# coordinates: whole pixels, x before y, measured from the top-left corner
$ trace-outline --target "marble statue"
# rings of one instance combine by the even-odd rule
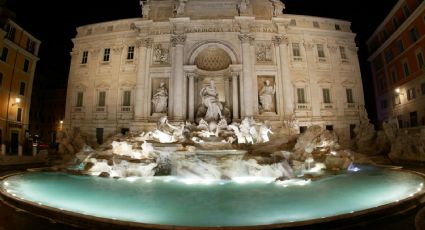
[[[273,16],[275,17],[279,16],[283,14],[283,10],[285,9],[285,4],[280,0],[271,0],[273,7]]]
[[[160,85],[156,90],[153,96],[152,102],[153,104],[153,112],[156,113],[167,113],[167,105],[168,95],[168,91],[165,85],[165,82],[161,80]]]
[[[143,18],[147,19],[148,17],[149,19],[149,10],[150,12],[149,0],[140,0],[141,11],[142,13]]]
[[[162,64],[170,62],[169,61],[169,53],[168,49],[164,48],[163,48],[161,44],[157,44],[154,49],[154,54],[153,59],[155,60],[152,60],[156,63]]]
[[[185,8],[185,7],[187,0],[179,0],[175,10],[177,16],[180,16],[184,14]]]
[[[223,108],[222,104],[219,102],[218,97],[218,93],[215,84],[214,80],[211,80],[209,85],[201,89],[200,94],[200,95],[202,99],[202,105],[207,108],[207,111],[204,119],[207,121],[212,121],[212,120],[216,121],[222,118],[222,113],[220,112],[224,109]]]
[[[237,8],[239,13],[239,17],[240,16],[248,14],[248,10],[247,10],[249,2],[249,0],[242,0],[238,3]]]
[[[267,79],[264,83],[264,85],[261,89],[259,93],[261,107],[263,112],[271,112],[273,109],[273,99],[275,92],[275,86],[270,85],[270,81],[268,80]]]
[[[270,126],[266,124],[262,124],[260,127],[259,132],[259,138],[260,136],[259,142],[262,143],[266,143],[270,141],[268,134],[273,134],[272,130],[271,132],[271,128]]]

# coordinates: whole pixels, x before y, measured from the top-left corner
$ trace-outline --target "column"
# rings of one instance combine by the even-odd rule
[[[292,115],[294,111],[294,96],[292,83],[290,73],[288,61],[289,60],[288,53],[288,40],[286,36],[277,36],[273,39],[275,43],[279,44],[280,62],[281,72],[281,76],[283,87],[283,95],[284,113],[286,118],[292,117]]]
[[[228,76],[224,76],[224,80],[225,84],[224,86],[225,90],[225,106],[230,106],[230,80]]]
[[[173,90],[173,116],[173,120],[184,120],[184,112],[185,108],[184,107],[186,96],[184,92],[185,87],[184,86],[184,70],[183,66],[184,52],[184,46],[186,39],[186,35],[182,34],[172,35],[171,40],[172,45],[175,47],[174,63]]]
[[[239,34],[239,38],[242,44],[242,58],[243,64],[242,62],[243,74],[243,89],[244,87],[243,96],[243,100],[242,104],[244,107],[244,114],[241,114],[242,117],[252,117],[254,114],[254,97],[257,93],[253,93],[252,79],[252,75],[251,66],[252,68],[251,59],[251,42],[254,40],[251,35],[247,34]]]
[[[194,80],[195,74],[191,73],[189,75],[188,73],[189,83],[189,89],[188,95],[189,93],[188,100],[189,100],[188,107],[189,107],[188,109],[189,115],[188,113],[189,119],[189,121],[193,122],[194,121],[195,103],[194,101],[195,97]]]
[[[145,82],[145,78],[146,72],[145,73],[146,65],[147,51],[147,47],[151,45],[151,41],[153,41],[149,38],[143,38],[138,40],[139,51],[138,49],[139,54],[138,67],[136,80],[135,95],[136,95],[135,99],[135,103],[134,112],[135,120],[142,120],[143,116],[143,104],[140,100],[144,99],[144,91],[148,89],[146,89],[147,82]]]
[[[233,119],[238,119],[239,117],[239,105],[238,88],[238,73],[232,73],[232,95],[233,115]]]

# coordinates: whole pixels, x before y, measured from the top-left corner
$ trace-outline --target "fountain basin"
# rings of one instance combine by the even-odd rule
[[[350,171],[337,175],[326,176],[315,181],[296,180],[280,182],[274,182],[273,178],[236,178],[231,181],[193,181],[189,179],[174,177],[162,177],[115,179],[71,175],[57,172],[29,172],[7,176],[3,179],[0,190],[3,202],[41,216],[47,216],[57,221],[63,222],[82,227],[95,226],[107,223],[110,228],[117,228],[123,227],[168,229],[172,228],[276,228],[313,225],[376,215],[376,213],[411,206],[423,205],[425,178],[421,175],[405,171],[367,166],[359,166],[359,172]]]

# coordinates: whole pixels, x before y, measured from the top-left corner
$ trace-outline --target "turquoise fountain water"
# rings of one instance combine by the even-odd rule
[[[39,205],[86,215],[124,221],[163,225],[192,226],[241,226],[268,225],[312,220],[337,216],[356,212],[398,202],[419,193],[423,193],[425,180],[421,177],[411,173],[367,166],[359,166],[360,171],[350,171],[337,175],[326,176],[316,181],[295,180],[276,182],[271,178],[254,179],[237,178],[232,181],[196,181],[174,177],[160,177],[115,179],[72,175],[54,172],[39,172],[20,174],[6,178],[0,186],[3,191],[17,198]]]

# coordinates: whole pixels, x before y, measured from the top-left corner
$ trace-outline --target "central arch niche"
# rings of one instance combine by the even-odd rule
[[[218,71],[223,70],[228,68],[232,63],[231,57],[229,56],[227,52],[220,48],[216,47],[208,47],[203,50],[199,53],[195,59],[194,63],[197,67],[199,69],[207,71]]]

